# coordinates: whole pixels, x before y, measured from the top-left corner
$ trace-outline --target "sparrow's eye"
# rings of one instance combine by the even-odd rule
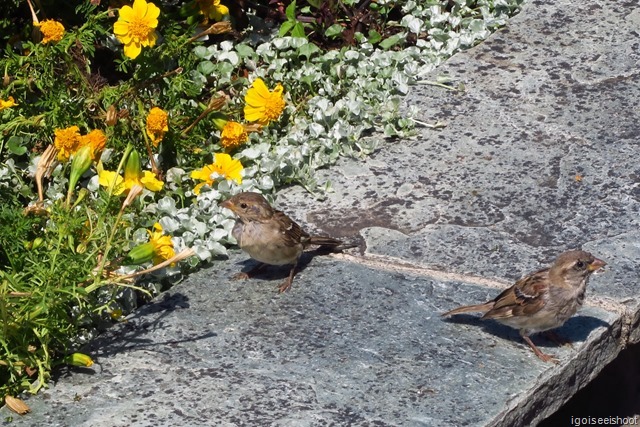
[[[576,262],[575,267],[578,270],[582,270],[586,267],[586,263],[584,261],[580,260]]]
[[[245,209],[249,206],[245,203],[241,203],[240,206],[242,209]]]

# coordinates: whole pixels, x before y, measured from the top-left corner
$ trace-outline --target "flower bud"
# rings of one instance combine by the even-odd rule
[[[125,260],[128,265],[135,265],[144,263],[152,260],[156,251],[152,242],[146,242],[148,243],[141,244],[131,249]]]
[[[113,126],[117,123],[118,119],[118,114],[115,105],[111,104],[108,108],[106,114],[106,118],[105,122],[107,126]]]
[[[211,116],[213,123],[216,127],[218,130],[222,131],[227,123],[228,121],[227,116],[221,113],[212,113]]]
[[[65,359],[66,363],[74,366],[83,367],[91,367],[94,363],[91,357],[82,353],[75,353],[68,355]]]
[[[38,237],[34,239],[32,243],[31,249],[36,249],[40,247],[44,242],[44,239],[40,237]]]
[[[89,191],[85,188],[81,188],[78,192],[78,194],[75,202],[74,203],[73,207],[77,206],[89,193]]]
[[[74,188],[78,181],[81,176],[88,170],[91,165],[92,161],[92,147],[86,145],[81,148],[74,154],[71,166],[71,170],[69,182],[69,186],[70,190]]]
[[[125,181],[130,180],[138,180],[141,174],[141,164],[139,155],[137,151],[133,149],[128,156],[126,161],[125,168],[124,177]]]

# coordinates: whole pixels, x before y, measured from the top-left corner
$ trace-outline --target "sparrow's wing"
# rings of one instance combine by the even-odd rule
[[[534,314],[543,308],[545,303],[544,296],[548,291],[549,284],[548,269],[544,269],[523,278],[518,281],[511,287],[502,292],[495,300],[493,308],[484,315],[483,318],[492,318],[497,319],[518,316],[526,316]]]
[[[273,217],[280,229],[280,231],[287,245],[292,246],[298,245],[304,240],[308,239],[309,235],[294,221],[281,211],[275,211]]]

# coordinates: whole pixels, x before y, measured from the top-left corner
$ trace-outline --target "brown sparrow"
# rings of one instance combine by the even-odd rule
[[[298,261],[305,248],[311,245],[335,247],[343,243],[330,237],[316,236],[311,236],[301,229],[299,225],[282,212],[274,209],[261,194],[252,192],[242,192],[221,203],[220,206],[229,209],[235,213],[238,218],[231,233],[237,241],[239,246],[254,259],[263,263],[247,273],[240,273],[234,278],[247,278],[266,264],[273,265],[293,265],[288,277],[279,288],[279,292],[284,292],[291,286]]]
[[[518,329],[521,336],[531,348],[537,357],[546,362],[559,362],[556,358],[541,351],[535,346],[529,337],[530,334],[551,330],[564,324],[582,305],[589,276],[595,271],[607,264],[586,251],[572,250],[561,254],[550,267],[525,276],[500,294],[494,299],[483,304],[463,306],[447,312],[441,315],[446,316],[470,312],[483,312],[482,319],[493,319],[508,326]]]

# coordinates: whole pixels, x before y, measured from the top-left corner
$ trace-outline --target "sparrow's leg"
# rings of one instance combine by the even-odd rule
[[[286,291],[291,287],[293,279],[295,275],[297,266],[297,261],[295,262],[290,272],[288,277],[279,287],[279,293],[282,293]]]
[[[244,280],[249,278],[267,265],[267,264],[263,263],[259,263],[259,264],[247,272],[240,272],[231,277],[234,280]]]
[[[556,364],[559,363],[558,359],[551,355],[546,354],[539,350],[527,335],[525,335],[521,330],[520,334],[525,341],[531,348],[534,352],[536,356],[545,362],[551,362]]]
[[[556,345],[561,346],[568,346],[572,348],[573,348],[572,342],[568,339],[560,335],[553,331],[547,331],[545,332],[544,333],[545,337],[554,342]]]

